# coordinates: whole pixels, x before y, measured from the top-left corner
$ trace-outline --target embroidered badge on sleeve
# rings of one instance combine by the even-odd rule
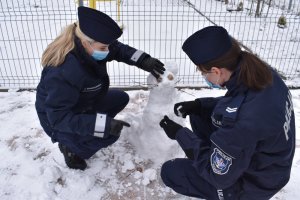
[[[228,156],[220,150],[218,148],[214,148],[214,150],[212,154],[211,155],[211,166],[213,170],[213,172],[217,174],[222,175],[226,174],[229,170],[229,169],[232,164],[232,158]]]

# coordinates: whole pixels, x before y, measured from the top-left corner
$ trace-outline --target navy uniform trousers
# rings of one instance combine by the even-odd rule
[[[193,162],[192,160],[184,158],[176,158],[178,159],[171,160],[164,163],[161,169],[161,177],[166,186],[171,188],[178,193],[188,196],[202,198],[200,199],[215,200],[233,200],[238,199],[238,192],[239,194],[238,184],[230,188],[223,190],[217,190],[214,186],[210,184],[200,176],[196,172],[195,168],[192,166]],[[193,131],[203,142],[205,145],[205,141],[209,142],[210,135],[215,129],[209,118],[205,119],[197,115],[190,115],[190,121]]]
[[[87,159],[89,158],[102,148],[104,148],[116,142],[119,137],[113,136],[109,136],[108,138],[104,139],[88,135],[84,136],[76,134],[61,132],[53,130],[47,125],[49,123],[42,123],[48,121],[47,119],[41,120],[42,116],[39,116],[42,126],[47,134],[51,136],[53,141],[56,141],[68,147],[72,153],[74,153],[83,159]],[[97,113],[103,113],[107,115],[112,118],[116,116],[129,102],[129,98],[128,94],[123,91],[119,90],[110,89],[108,92],[95,106]]]

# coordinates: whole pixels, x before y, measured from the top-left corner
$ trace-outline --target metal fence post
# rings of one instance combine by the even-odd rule
[[[96,9],[96,0],[89,0],[89,7],[95,9]]]
[[[289,3],[288,9],[290,12],[292,5],[292,1],[294,0],[290,0]]]
[[[120,21],[120,0],[117,0],[117,21],[121,22]]]

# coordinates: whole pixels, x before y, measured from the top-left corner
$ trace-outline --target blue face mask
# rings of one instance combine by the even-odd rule
[[[95,60],[99,61],[105,59],[109,53],[109,51],[102,51],[94,50],[92,54],[92,56]]]
[[[206,77],[204,75],[204,78],[207,84],[210,88],[214,88],[221,89],[224,88],[220,86],[220,85],[212,83],[213,82],[208,81]]]
[[[90,42],[89,44],[90,46],[93,50],[93,52],[91,56],[96,60],[99,61],[105,59],[109,53],[109,51],[104,51],[94,50],[94,49],[91,44]]]

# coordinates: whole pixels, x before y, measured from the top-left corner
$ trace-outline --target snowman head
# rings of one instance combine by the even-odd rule
[[[159,85],[166,85],[175,84],[175,78],[178,71],[178,68],[176,63],[174,62],[166,62],[164,68],[165,66],[165,70],[166,69],[163,75],[162,76],[161,74],[159,79],[157,79],[151,74],[148,75],[147,79],[147,83],[150,88],[152,88]]]

